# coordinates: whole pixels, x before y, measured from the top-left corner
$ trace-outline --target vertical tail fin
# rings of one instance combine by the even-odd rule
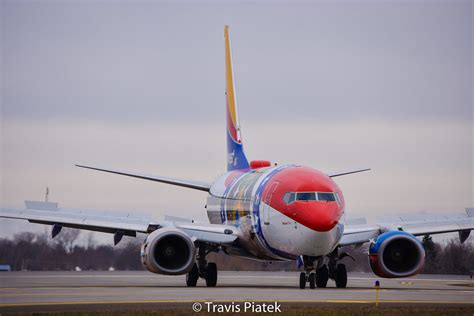
[[[227,165],[228,171],[239,169],[244,169],[249,168],[249,164],[245,155],[242,142],[239,123],[235,92],[231,47],[229,35],[229,26],[226,25],[224,29],[225,45],[226,78],[226,105],[227,127]]]

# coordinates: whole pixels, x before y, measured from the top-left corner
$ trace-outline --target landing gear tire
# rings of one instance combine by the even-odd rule
[[[306,285],[306,276],[305,272],[301,272],[300,274],[299,285],[300,289],[305,289]]]
[[[310,289],[315,289],[315,282],[316,276],[314,272],[313,272],[309,274],[309,285]]]
[[[345,288],[347,285],[347,273],[346,266],[343,264],[338,264],[336,269],[336,273],[335,282],[337,287],[340,288]]]
[[[187,273],[186,278],[186,283],[188,287],[195,287],[199,278],[199,273],[198,268],[196,263],[195,263],[190,271]]]
[[[217,267],[215,263],[211,262],[212,263],[208,263],[206,267],[206,276],[205,278],[207,287],[215,287],[217,283]]]
[[[319,288],[325,288],[327,285],[328,280],[329,276],[328,270],[326,265],[324,265],[316,271],[316,286]]]

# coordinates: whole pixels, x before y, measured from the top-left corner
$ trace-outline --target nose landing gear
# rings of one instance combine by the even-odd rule
[[[346,267],[343,263],[338,263],[341,259],[347,256],[354,260],[356,260],[348,254],[344,252],[339,256],[337,247],[332,253],[327,256],[329,259],[327,266],[324,262],[324,258],[317,259],[313,257],[309,257],[303,256],[304,268],[305,271],[300,273],[299,284],[300,289],[304,289],[309,282],[309,288],[314,289],[315,287],[322,288],[326,287],[329,279],[335,280],[336,287],[341,288],[345,288],[347,285],[347,272]],[[317,269],[314,271],[315,262],[317,260]]]
[[[309,283],[310,290],[315,288],[316,277],[314,272],[307,273],[305,272],[301,272],[300,275],[300,289],[304,289],[306,287],[306,283]]]
[[[191,270],[187,273],[186,278],[186,283],[188,287],[195,287],[199,278],[203,278],[206,282],[206,287],[215,287],[217,283],[217,265],[213,262],[206,262],[205,256],[210,252],[215,250],[210,250],[206,251],[206,247],[204,244],[200,244],[198,254],[196,258],[197,262],[193,266]]]
[[[300,289],[304,289],[306,287],[306,283],[310,283],[309,284],[310,289],[314,289],[316,286],[316,279],[317,277],[314,271],[314,266],[315,258],[307,257],[303,257],[304,269],[305,271],[300,273],[300,281],[299,283]]]

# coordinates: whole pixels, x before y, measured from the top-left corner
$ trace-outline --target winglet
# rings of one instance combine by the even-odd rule
[[[25,205],[27,209],[41,210],[48,211],[58,211],[58,203],[54,202],[35,201],[25,200]]]
[[[474,217],[474,207],[469,207],[471,208],[467,208],[465,209],[468,216],[469,217]]]

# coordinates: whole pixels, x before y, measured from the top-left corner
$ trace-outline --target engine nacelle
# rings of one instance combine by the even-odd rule
[[[141,260],[144,267],[151,272],[160,274],[171,275],[175,275],[184,274],[190,271],[195,261],[195,255],[196,249],[194,244],[190,237],[183,231],[173,227],[157,229],[149,235],[147,237],[141,248]]]
[[[369,262],[372,269],[375,274],[381,277],[388,278],[398,278],[411,276],[420,273],[424,266],[425,258],[425,253],[424,248],[421,242],[417,240],[415,236],[406,232],[400,231],[391,231],[381,234],[369,248]]]

